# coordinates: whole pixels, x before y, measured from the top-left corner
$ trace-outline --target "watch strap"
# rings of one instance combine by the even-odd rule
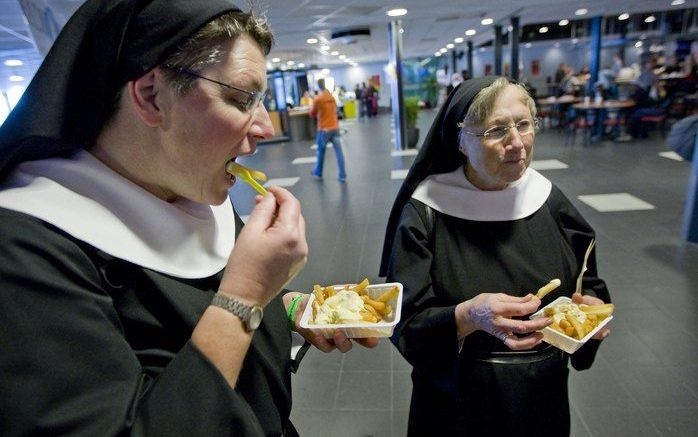
[[[211,305],[224,309],[227,311],[240,318],[243,322],[247,331],[253,330],[250,326],[249,321],[253,306],[245,304],[233,298],[220,293],[216,293],[211,301]]]

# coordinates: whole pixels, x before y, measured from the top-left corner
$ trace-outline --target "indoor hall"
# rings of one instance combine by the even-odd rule
[[[694,328],[697,318],[698,246],[680,240],[680,230],[691,165],[670,152],[665,141],[658,133],[642,141],[622,143],[606,141],[590,144],[565,145],[565,134],[553,128],[537,133],[532,165],[559,187],[597,231],[598,270],[607,283],[617,309],[611,322],[611,335],[603,342],[593,368],[583,371],[569,370],[572,436],[680,436],[698,430],[698,363],[698,335]],[[313,158],[313,141],[262,146],[254,156],[242,160],[243,164],[265,169],[270,179],[285,184],[300,199],[306,221],[310,253],[307,266],[288,288],[310,291],[314,284],[341,283],[366,277],[373,283],[380,282],[378,271],[386,222],[392,201],[414,156],[398,156],[392,147],[389,116],[380,116],[372,120],[342,123],[348,181],[344,184],[336,182],[336,164],[328,159],[326,177],[321,182],[311,177],[312,162],[292,163],[299,158]],[[309,351],[293,378],[294,400],[292,419],[302,436],[405,436],[411,389],[410,366],[387,340],[371,351],[356,345],[346,354]],[[243,215],[250,211],[254,192],[246,185],[235,186],[230,194]],[[419,128],[427,129],[435,112],[423,112]]]
[[[386,64],[389,57],[388,8],[404,5],[408,15],[402,16],[403,60],[413,74],[402,78],[406,98],[418,97],[419,148],[450,85],[453,73],[468,69],[472,76],[509,72],[513,62],[509,27],[513,17],[520,17],[522,37],[519,47],[520,79],[536,90],[542,126],[536,135],[532,167],[556,184],[596,230],[598,267],[616,306],[610,337],[605,339],[592,369],[580,372],[569,369],[572,436],[659,436],[692,435],[698,432],[698,344],[697,245],[680,238],[692,166],[669,148],[665,135],[675,122],[695,109],[696,96],[685,92],[671,114],[651,115],[642,138],[628,138],[629,109],[598,106],[582,72],[589,64],[591,17],[609,17],[597,70],[611,64],[613,52],[623,45],[627,67],[635,63],[639,74],[644,58],[660,51],[693,55],[698,26],[695,0],[638,0],[629,6],[623,1],[610,0],[601,5],[568,0],[515,2],[498,0],[476,7],[469,1],[436,2],[432,1],[378,2],[334,0],[258,0],[277,35],[277,45],[267,58],[269,96],[264,102],[275,128],[276,137],[237,162],[265,172],[270,179],[264,184],[286,187],[302,202],[310,251],[307,265],[287,288],[310,293],[314,284],[344,283],[368,278],[373,284],[383,282],[378,271],[387,218],[395,196],[417,154],[417,148],[396,149],[395,126],[390,111],[393,77]],[[351,352],[325,354],[311,347],[294,376],[291,419],[302,436],[405,436],[411,392],[410,366],[386,338],[370,351],[355,344]],[[45,16],[46,38],[55,37],[55,26],[82,2],[0,0],[0,74],[1,108],[14,106],[21,96],[18,86],[28,83],[49,44],[27,28],[22,8],[28,4],[66,7],[55,24]],[[340,123],[347,176],[342,183],[332,148],[328,146],[323,179],[311,175],[316,159],[315,126],[302,99],[304,90],[316,90],[318,78],[348,90]],[[239,181],[229,193],[237,211],[246,220],[253,206],[255,191]],[[379,86],[370,117],[351,90],[364,79]],[[627,12],[636,28],[620,39],[621,18]],[[663,44],[664,26],[674,26],[677,15],[680,29]],[[674,88],[680,75],[662,72],[664,84]],[[491,43],[497,25],[505,41],[499,49]],[[556,80],[556,67],[563,62],[573,70]],[[350,27],[356,34],[331,35]],[[613,115],[601,121],[601,109]],[[632,80],[618,81],[620,91]],[[427,78],[419,76],[422,67],[431,75]],[[422,82],[434,75],[428,88]],[[22,59],[22,65],[7,60]]]

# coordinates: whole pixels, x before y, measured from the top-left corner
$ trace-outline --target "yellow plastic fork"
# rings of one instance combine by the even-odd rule
[[[267,180],[267,176],[263,172],[248,168],[233,161],[229,161],[226,167],[227,172],[241,179],[251,185],[260,195],[265,195],[268,191],[256,181],[259,180],[263,182]]]

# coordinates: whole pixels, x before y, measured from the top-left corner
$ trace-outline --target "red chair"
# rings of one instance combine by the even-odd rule
[[[666,138],[666,115],[647,115],[640,118],[641,123],[646,124],[650,124],[654,127],[658,127],[662,138]],[[649,129],[646,131],[648,132],[651,130]]]

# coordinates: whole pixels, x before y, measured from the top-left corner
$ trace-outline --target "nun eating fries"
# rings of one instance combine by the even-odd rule
[[[413,388],[409,419],[409,435],[468,435],[485,436],[508,435],[569,435],[570,425],[567,382],[569,361],[578,370],[590,368],[601,341],[610,333],[606,328],[571,356],[543,342],[540,330],[552,323],[549,317],[529,321],[528,316],[557,297],[567,294],[577,303],[598,304],[611,301],[607,288],[597,273],[595,253],[591,253],[582,282],[582,293],[575,293],[576,278],[581,272],[585,251],[594,237],[593,229],[555,185],[530,167],[537,125],[535,103],[524,87],[505,78],[491,76],[464,81],[453,91],[438,114],[392,208],[383,249],[381,272],[391,282],[401,282],[404,286],[402,318],[391,340],[413,367]],[[553,278],[560,278],[560,287],[541,301],[533,293]]]

